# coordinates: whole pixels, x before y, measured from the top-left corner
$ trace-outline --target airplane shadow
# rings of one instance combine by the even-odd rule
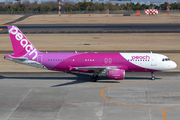
[[[77,73],[75,72],[69,72],[66,74],[71,74],[77,76],[75,77],[58,77],[60,76],[54,77],[35,77],[27,76],[28,77],[20,76],[21,77],[17,76],[9,77],[1,75],[0,76],[0,80],[7,79],[17,79],[22,80],[26,79],[27,80],[71,80],[70,82],[59,84],[51,86],[52,87],[57,87],[70,85],[83,83],[87,82],[91,82],[92,74]],[[99,77],[97,81],[99,83],[120,83],[120,81],[118,80],[110,80],[106,77]],[[125,77],[124,81],[125,80],[151,80],[150,77]],[[160,78],[155,78],[158,79],[162,79]],[[37,76],[37,74],[35,74],[36,76]],[[41,74],[39,75],[40,76],[41,76]],[[53,76],[53,74],[51,75]]]

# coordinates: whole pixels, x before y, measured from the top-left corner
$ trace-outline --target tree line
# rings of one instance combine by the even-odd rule
[[[65,2],[62,5],[61,11],[102,11],[107,9],[112,10],[140,10],[149,9],[153,7],[153,8],[161,10],[166,10],[167,8],[167,2],[158,6],[159,5],[155,5],[151,4],[149,5],[137,3],[136,4],[132,3],[123,4],[119,5],[118,3],[114,4],[110,3],[103,4],[105,3],[100,3],[84,2],[80,2],[76,4],[72,2],[67,2],[69,1]],[[37,2],[31,3],[27,1],[22,4],[19,2],[13,4],[9,2],[9,3],[6,4],[0,3],[0,11],[36,11],[58,11],[58,2],[49,2],[42,4],[37,4]],[[169,9],[180,9],[180,4],[178,3],[174,3],[170,4],[171,8]]]

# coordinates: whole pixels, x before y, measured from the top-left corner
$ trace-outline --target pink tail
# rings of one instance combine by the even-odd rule
[[[27,57],[33,60],[36,58],[37,58],[39,51],[36,50],[36,49],[23,34],[18,28],[17,26],[8,26],[8,29],[12,45],[14,52],[15,55],[21,57]]]

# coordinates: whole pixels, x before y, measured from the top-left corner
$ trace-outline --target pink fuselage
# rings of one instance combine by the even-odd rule
[[[126,59],[119,53],[40,53],[37,58],[37,61],[42,64],[48,69],[50,70],[61,71],[76,71],[74,67],[94,67],[111,66],[115,66],[119,69],[123,69],[127,72],[133,72],[131,71],[138,72],[153,72],[158,70],[149,69],[141,67],[130,62],[131,61]],[[92,72],[94,71],[83,70],[79,70],[77,71],[88,72]]]

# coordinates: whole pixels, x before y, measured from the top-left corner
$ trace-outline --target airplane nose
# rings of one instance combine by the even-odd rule
[[[174,62],[173,61],[171,67],[172,65],[172,69],[176,68],[177,66],[178,65]]]

